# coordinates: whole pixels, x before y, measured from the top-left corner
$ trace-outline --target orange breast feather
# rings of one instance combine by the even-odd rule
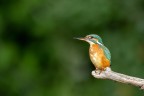
[[[110,66],[110,62],[109,61],[104,54],[103,49],[98,46],[100,45],[96,44],[94,44],[90,47],[89,52],[90,54],[90,58],[95,67],[99,69],[104,70],[105,68]]]

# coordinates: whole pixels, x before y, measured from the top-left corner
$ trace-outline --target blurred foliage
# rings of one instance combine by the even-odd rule
[[[144,0],[75,0],[1,0],[0,3],[0,95],[3,96],[106,96],[131,96],[144,95],[142,91],[135,87],[128,85],[126,85],[107,80],[100,80],[96,79],[91,76],[91,72],[94,68],[89,59],[88,50],[89,45],[79,41],[73,40],[73,37],[78,36],[84,36],[92,33],[100,35],[103,39],[104,44],[110,49],[112,56],[112,69],[118,72],[143,78],[144,76],[144,37]]]

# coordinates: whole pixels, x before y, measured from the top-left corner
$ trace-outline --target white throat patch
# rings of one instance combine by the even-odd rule
[[[87,41],[90,45],[91,46],[94,44],[96,44],[92,42],[87,40]]]

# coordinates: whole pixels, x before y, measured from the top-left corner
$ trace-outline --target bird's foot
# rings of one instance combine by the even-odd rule
[[[95,70],[95,73],[97,73],[99,69],[97,67]]]
[[[99,75],[105,70],[103,69],[99,69]]]
[[[96,68],[95,73],[98,73],[100,75],[103,70]]]

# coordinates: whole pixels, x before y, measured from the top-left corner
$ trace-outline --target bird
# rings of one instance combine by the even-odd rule
[[[100,73],[106,69],[108,67],[110,67],[111,63],[111,54],[109,50],[103,43],[101,37],[95,34],[91,34],[86,36],[85,37],[75,38],[76,39],[88,42],[90,44],[89,51],[89,55],[90,59],[94,66],[95,66],[96,70],[100,70]]]

